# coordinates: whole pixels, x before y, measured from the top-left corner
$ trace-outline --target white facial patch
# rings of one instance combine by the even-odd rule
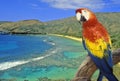
[[[76,18],[79,22],[81,18],[81,13],[77,12],[79,13],[76,13]]]
[[[85,10],[82,10],[82,16],[84,16],[86,20],[89,20],[89,12]]]

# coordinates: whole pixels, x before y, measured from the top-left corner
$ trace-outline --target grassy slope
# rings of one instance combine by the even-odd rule
[[[39,32],[40,33],[44,31],[42,31],[44,28],[43,29],[44,23],[37,20],[22,20],[24,21],[12,22],[4,23],[0,25],[0,30],[2,31],[15,32],[22,32],[20,33],[25,32],[34,33],[38,33]]]

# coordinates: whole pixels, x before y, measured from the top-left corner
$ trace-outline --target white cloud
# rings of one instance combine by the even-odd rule
[[[115,11],[112,9],[119,9],[120,12],[119,6],[120,8],[120,0],[38,0],[44,2],[48,4],[52,7],[54,8],[65,9],[75,9],[83,7],[88,8],[92,10],[98,11],[105,10],[111,10]]]
[[[82,7],[90,8],[91,9],[95,9],[93,8],[99,9],[103,8],[105,4],[103,0],[42,0],[42,1],[47,3],[51,6],[55,8],[66,9],[74,9]]]

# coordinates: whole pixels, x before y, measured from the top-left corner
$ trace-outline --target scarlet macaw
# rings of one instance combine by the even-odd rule
[[[97,80],[98,81],[102,81],[103,76],[104,76],[110,81],[118,81],[114,74],[113,73],[113,67],[112,69],[113,65],[112,59],[111,48],[111,42],[110,37],[107,31],[104,27],[97,19],[94,13],[91,11],[85,8],[81,8],[76,10],[76,17],[79,22],[82,22],[82,34],[83,38],[82,39],[83,45],[85,49],[88,53],[91,58],[94,62],[100,71],[99,76]]]

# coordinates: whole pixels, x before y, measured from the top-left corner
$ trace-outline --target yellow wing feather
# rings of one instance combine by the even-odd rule
[[[111,43],[110,39],[108,43],[106,42],[102,39],[98,39],[94,42],[89,41],[88,39],[84,39],[85,41],[86,46],[89,51],[95,56],[99,58],[103,58],[104,56],[105,49],[106,51],[108,49],[108,45],[112,46],[111,45]]]

